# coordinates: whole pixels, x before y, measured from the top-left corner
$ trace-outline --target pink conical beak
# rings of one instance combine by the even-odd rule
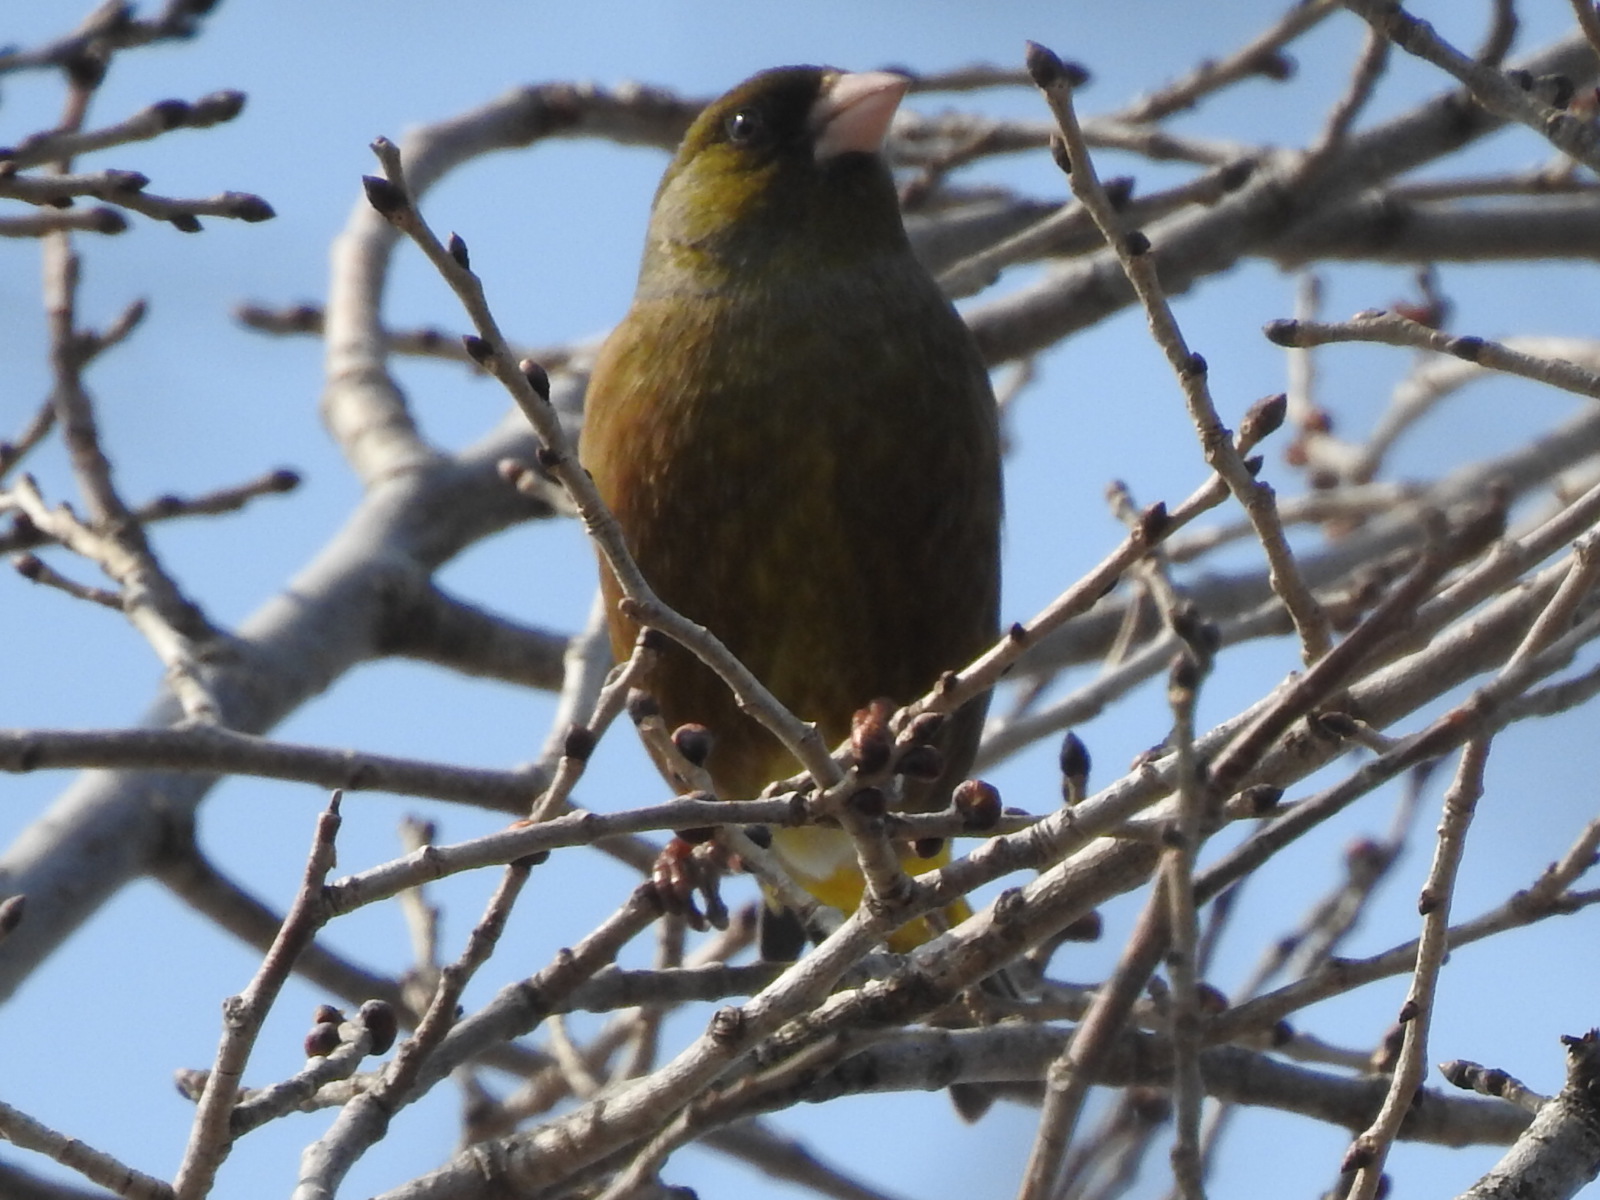
[[[832,77],[811,109],[809,124],[815,133],[815,158],[819,161],[850,151],[875,153],[879,151],[895,112],[910,83],[906,77],[888,72],[840,73]]]

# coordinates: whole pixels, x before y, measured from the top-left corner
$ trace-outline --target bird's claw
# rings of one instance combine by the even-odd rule
[[[720,879],[730,865],[726,853],[715,839],[695,844],[681,836],[674,836],[657,858],[652,869],[652,881],[667,912],[682,916],[695,931],[728,928],[729,910],[720,895]],[[696,892],[703,898],[704,912],[695,903]]]

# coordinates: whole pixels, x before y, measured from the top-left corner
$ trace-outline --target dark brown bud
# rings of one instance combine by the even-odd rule
[[[1103,933],[1103,919],[1098,911],[1092,910],[1074,919],[1059,931],[1058,935],[1061,940],[1082,943],[1097,942]]]
[[[708,1028],[709,1035],[714,1042],[726,1046],[736,1045],[746,1037],[747,1025],[743,1011],[736,1007],[726,1006],[714,1013]]]
[[[684,758],[694,766],[701,767],[705,765],[714,743],[713,736],[706,726],[696,723],[685,723],[672,732],[673,743]]]
[[[1298,322],[1291,319],[1277,319],[1267,323],[1263,328],[1263,333],[1270,342],[1283,347],[1291,347],[1295,346],[1298,329]]]
[[[0,902],[0,939],[17,930],[26,915],[26,896],[22,894],[15,894]]]
[[[568,727],[563,740],[563,756],[581,762],[586,762],[592,755],[596,742],[594,733],[588,726],[574,723]]]
[[[343,1012],[334,1006],[322,1004],[315,1009],[313,1016],[313,1023],[331,1023],[337,1025],[345,1019]]]
[[[125,171],[114,168],[106,172],[106,181],[118,192],[142,192],[150,183],[150,177],[140,171]]]
[[[1158,1127],[1167,1123],[1172,1117],[1173,1103],[1169,1092],[1153,1087],[1128,1088],[1126,1100],[1134,1116],[1140,1124],[1149,1127]]]
[[[1223,167],[1218,176],[1218,182],[1224,190],[1230,192],[1235,191],[1248,182],[1258,166],[1256,160],[1249,158],[1234,159]]]
[[[1243,790],[1240,795],[1250,813],[1256,816],[1264,816],[1276,810],[1284,794],[1284,788],[1275,785],[1257,784]]]
[[[224,197],[227,203],[227,215],[247,223],[257,223],[272,219],[276,216],[275,210],[269,202],[259,196],[248,193],[228,192]]]
[[[1342,1173],[1353,1173],[1362,1169],[1374,1162],[1374,1154],[1372,1148],[1362,1139],[1357,1139],[1347,1150],[1341,1160],[1340,1169]]]
[[[1083,86],[1090,78],[1089,72],[1081,65],[1063,60],[1052,50],[1032,41],[1027,41],[1025,55],[1025,65],[1035,85],[1042,89],[1063,84],[1074,88]]]
[[[1108,202],[1114,212],[1125,208],[1134,195],[1135,181],[1132,177],[1123,176],[1104,181],[1102,185]]]
[[[493,348],[489,342],[479,336],[471,334],[462,335],[462,344],[469,357],[474,362],[481,366],[487,365],[493,358]]]
[[[929,781],[938,779],[944,768],[944,757],[936,746],[924,744],[911,746],[901,757],[896,768],[898,773],[912,779]]]
[[[659,629],[649,628],[643,633],[643,647],[646,652],[652,654],[659,654],[667,650],[671,643],[671,639]]]
[[[631,902],[641,903],[646,905],[658,913],[667,912],[667,898],[662,889],[657,886],[653,880],[646,880],[637,886],[631,896]],[[570,954],[570,950],[564,952]]]
[[[851,725],[851,748],[860,774],[868,776],[875,775],[886,767],[892,752],[893,742],[889,728],[889,721],[895,710],[894,702],[885,698],[877,698],[853,714]]]
[[[1279,393],[1259,400],[1247,411],[1241,423],[1240,438],[1245,444],[1253,446],[1263,440],[1281,427],[1286,417],[1287,407],[1287,393]]]
[[[1189,355],[1183,367],[1182,372],[1185,377],[1204,376],[1208,374],[1209,368],[1207,361],[1202,355],[1196,352]]]
[[[859,815],[870,819],[881,818],[887,811],[887,802],[883,791],[876,787],[863,787],[855,791],[849,798],[847,802],[852,810]]]
[[[1571,104],[1576,88],[1572,80],[1568,76],[1557,74],[1542,75],[1538,81],[1538,89],[1552,107],[1564,110]]]
[[[381,215],[390,220],[409,209],[409,201],[404,191],[386,178],[368,175],[361,178],[368,203]]]
[[[1284,82],[1291,78],[1297,70],[1297,62],[1293,57],[1279,50],[1269,50],[1258,55],[1251,63],[1251,69],[1266,78],[1278,82]]]
[[[1451,340],[1447,347],[1449,353],[1468,362],[1477,363],[1481,361],[1485,343],[1481,337],[1471,336],[1460,336]]]
[[[547,472],[555,471],[565,460],[565,456],[552,448],[541,443],[536,449],[535,456],[539,466]]]
[[[1393,1072],[1404,1042],[1405,1031],[1404,1022],[1397,1022],[1387,1030],[1380,1044],[1370,1057],[1369,1064],[1373,1072],[1381,1074],[1388,1074]]]
[[[961,1083],[951,1084],[947,1091],[947,1095],[959,1118],[967,1125],[974,1125],[990,1110],[996,1097],[986,1085]]]
[[[113,235],[125,232],[128,227],[128,221],[118,210],[103,206],[90,210],[91,231],[105,235]]]
[[[997,827],[1003,812],[1003,807],[1000,792],[992,785],[980,779],[967,779],[958,784],[952,794],[952,803],[962,818],[964,827],[971,832],[985,832]]]
[[[751,825],[745,827],[744,832],[754,843],[764,849],[770,849],[773,840],[771,828],[761,825]]]
[[[164,129],[174,129],[189,123],[193,115],[193,110],[189,103],[180,99],[169,99],[152,104],[148,111],[152,113]]]
[[[942,729],[946,719],[944,714],[929,712],[920,714],[910,722],[902,733],[900,739],[902,743],[912,745],[929,745],[933,743]]]
[[[109,44],[101,45],[98,40],[94,43],[71,55],[62,65],[73,85],[78,88],[86,90],[97,88],[103,82],[110,58]],[[124,9],[131,15],[131,6]]]
[[[449,236],[447,243],[447,251],[458,266],[465,270],[470,270],[470,257],[467,245],[458,233],[452,232]]]
[[[191,233],[199,233],[202,229],[202,225],[198,218],[193,213],[180,213],[170,218],[169,223],[180,232]]]
[[[514,860],[510,865],[521,870],[530,870],[549,861],[552,853],[549,849],[535,851]]]
[[[1226,995],[1217,988],[1207,983],[1199,982],[1196,988],[1196,998],[1200,1012],[1207,1016],[1215,1016],[1227,1011],[1229,1004]]]
[[[714,838],[716,830],[712,825],[675,830],[675,836],[691,846],[704,844]],[[709,798],[705,793],[698,793],[696,798],[704,797]]]
[[[1191,651],[1186,649],[1174,655],[1169,668],[1169,692],[1176,694],[1185,694],[1192,695],[1198,687],[1202,677],[1202,673],[1199,661]]]
[[[398,1018],[394,1008],[387,1002],[376,998],[363,1003],[359,1010],[359,1017],[371,1039],[371,1053],[384,1054],[392,1047],[398,1032]]]
[[[340,1043],[339,1027],[335,1024],[324,1022],[316,1024],[306,1036],[303,1045],[305,1055],[309,1058],[317,1058],[324,1057],[336,1050]]]
[[[626,700],[626,709],[631,719],[637,724],[660,715],[660,708],[658,703],[650,693],[638,688],[630,688]]]
[[[1163,537],[1170,523],[1170,517],[1164,502],[1156,502],[1145,509],[1140,515],[1137,534],[1143,545],[1154,545]]]
[[[1139,257],[1148,253],[1151,248],[1150,240],[1142,231],[1133,230],[1124,235],[1123,244],[1128,254],[1133,257]]]
[[[1028,632],[1023,624],[1014,622],[1007,630],[1008,640],[1017,645],[1027,644]]]
[[[1058,133],[1051,133],[1049,141],[1049,148],[1053,161],[1064,174],[1070,175],[1072,171],[1072,162],[1065,142]]]
[[[993,914],[995,922],[1000,925],[1014,924],[1023,918],[1027,910],[1027,903],[1021,887],[1010,887],[1005,889],[997,896],[993,906]]]
[[[531,359],[524,359],[518,364],[520,369],[539,398],[545,402],[549,403],[551,386],[547,370],[539,363]]]
[[[1080,794],[1086,786],[1091,767],[1091,760],[1085,744],[1074,732],[1070,731],[1064,736],[1059,754],[1059,765],[1065,782]]]
[[[225,122],[237,117],[245,105],[247,97],[244,92],[228,89],[207,94],[194,103],[192,107],[193,118],[196,122],[209,124]]]
[[[1221,635],[1216,626],[1205,618],[1199,609],[1185,599],[1179,603],[1172,617],[1174,631],[1187,645],[1201,661],[1198,665],[1204,670],[1205,661],[1210,659],[1221,646]]]

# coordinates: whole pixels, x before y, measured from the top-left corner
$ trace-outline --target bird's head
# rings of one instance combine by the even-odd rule
[[[887,72],[847,73],[823,67],[798,66],[764,70],[708,106],[691,125],[655,195],[646,260],[647,275],[654,259],[661,265],[738,269],[794,256],[797,263],[851,257],[905,244],[893,180],[878,151],[909,80]]]

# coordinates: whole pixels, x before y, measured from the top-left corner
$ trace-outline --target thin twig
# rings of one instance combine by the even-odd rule
[[[1303,348],[1337,342],[1369,342],[1409,347],[1453,356],[1475,365],[1523,377],[1594,399],[1600,399],[1600,373],[1568,361],[1524,353],[1507,345],[1474,336],[1449,334],[1396,314],[1382,311],[1362,314],[1350,321],[1333,323],[1279,320],[1268,324],[1265,331],[1268,338],[1280,346]]]
[[[1174,1052],[1173,1092],[1176,1114],[1176,1137],[1171,1153],[1174,1180],[1184,1200],[1203,1200],[1205,1194],[1201,1166],[1199,1135],[1204,1095],[1199,1068],[1201,1017],[1198,995],[1197,945],[1199,932],[1193,883],[1208,795],[1201,781],[1194,744],[1194,713],[1199,685],[1207,667],[1201,655],[1190,649],[1176,658],[1169,677],[1168,698],[1174,717],[1172,737],[1178,772],[1178,808],[1161,866],[1167,904],[1170,944],[1166,956],[1170,984],[1170,1035]]]
[[[1466,836],[1481,790],[1491,739],[1480,734],[1464,747],[1456,778],[1446,793],[1433,862],[1418,903],[1424,919],[1412,984],[1400,1014],[1405,1035],[1382,1110],[1369,1127],[1358,1136],[1345,1157],[1344,1169],[1357,1171],[1349,1192],[1350,1200],[1374,1200],[1386,1157],[1426,1072],[1427,1042],[1439,972],[1448,949],[1449,917]],[[1573,614],[1600,574],[1600,535],[1591,534],[1576,546],[1567,577],[1502,670],[1500,678],[1510,677],[1549,645],[1571,624]]]
[[[142,1173],[78,1139],[60,1133],[0,1100],[0,1138],[23,1149],[39,1152],[90,1180],[111,1190],[124,1200],[173,1200],[173,1189],[163,1181]]]
[[[177,1200],[202,1200],[211,1190],[217,1171],[230,1151],[233,1138],[230,1121],[233,1104],[253,1045],[301,950],[310,943],[317,929],[332,915],[322,898],[323,884],[335,861],[334,842],[341,822],[339,793],[335,793],[319,819],[300,887],[272,947],[246,989],[224,1004],[224,1033],[197,1108],[188,1144],[172,1188]]]
[[[1150,242],[1141,232],[1125,232],[1097,177],[1072,102],[1070,76],[1054,53],[1035,43],[1029,43],[1028,67],[1055,115],[1065,147],[1064,161],[1073,192],[1091,213],[1144,306],[1153,337],[1164,352],[1179,381],[1209,465],[1227,482],[1230,491],[1246,510],[1267,556],[1273,589],[1283,599],[1302,641],[1302,657],[1309,665],[1323,656],[1332,642],[1329,621],[1302,578],[1276,513],[1271,488],[1257,481],[1237,451],[1210,398],[1205,360],[1189,350],[1167,301],[1150,254]]]
[[[1600,56],[1600,16],[1591,0],[1569,0],[1581,29],[1598,56]]]
[[[246,97],[242,92],[228,90],[208,94],[193,102],[172,99],[154,104],[114,125],[91,131],[43,131],[0,151],[0,160],[18,170],[115,146],[153,139],[178,128],[206,128],[234,119],[243,109]]]
[[[1437,36],[1430,24],[1413,17],[1392,0],[1343,0],[1347,6],[1402,49],[1437,66],[1460,81],[1486,110],[1504,119],[1519,122],[1549,140],[1556,147],[1593,170],[1600,169],[1600,134],[1590,122],[1563,110],[1568,97],[1555,81],[1526,79],[1470,58]]]
[[[1051,1195],[1087,1093],[1116,1042],[1133,1002],[1141,993],[1165,949],[1168,912],[1164,879],[1159,877],[1109,979],[1097,993],[1087,1015],[1081,1020],[1065,1052],[1050,1064],[1045,1077],[1046,1089],[1037,1130],[1017,1200],[1043,1200]]]
[[[0,74],[32,69],[65,68],[92,54],[106,55],[115,50],[137,47],[165,40],[193,38],[211,7],[198,0],[167,0],[160,12],[150,19],[140,19],[120,0],[103,0],[72,33],[32,49],[9,49],[0,55]]]
[[[1238,81],[1254,77],[1283,78],[1290,67],[1281,54],[1282,47],[1317,25],[1339,7],[1337,0],[1311,0],[1292,6],[1273,24],[1238,50],[1222,59],[1205,61],[1189,75],[1115,113],[1116,119],[1132,123],[1155,121],[1193,107],[1201,99]]]

